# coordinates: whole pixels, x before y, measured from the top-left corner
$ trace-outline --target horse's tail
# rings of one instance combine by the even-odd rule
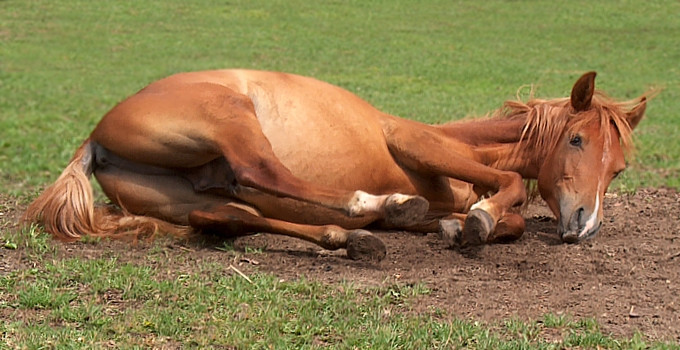
[[[69,163],[57,180],[29,205],[23,217],[25,223],[40,223],[48,233],[52,234],[55,238],[67,241],[75,241],[86,235],[92,236],[118,238],[131,237],[135,239],[142,235],[153,235],[160,230],[169,232],[175,235],[183,235],[188,231],[186,227],[174,225],[155,218],[131,215],[125,211],[113,210],[106,208],[95,208],[93,190],[90,182],[90,178],[94,170],[94,143],[87,139],[77,150]],[[119,234],[124,231],[128,234]]]
[[[44,229],[56,238],[69,241],[76,240],[85,235],[99,235],[109,232],[111,229],[107,223],[95,215],[93,192],[89,179],[93,171],[93,144],[88,139],[78,148],[68,165],[63,171],[57,180],[29,205],[24,215],[24,222],[40,223]]]

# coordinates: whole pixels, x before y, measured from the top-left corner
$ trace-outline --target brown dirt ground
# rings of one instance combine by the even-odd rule
[[[346,280],[360,286],[387,286],[395,284],[424,283],[432,292],[413,301],[415,310],[443,309],[452,317],[493,322],[507,318],[536,319],[547,313],[566,314],[575,318],[590,317],[597,319],[604,334],[628,337],[638,330],[651,339],[680,340],[680,195],[675,189],[641,189],[634,195],[608,194],[605,203],[605,224],[596,239],[577,245],[562,244],[555,233],[555,224],[549,217],[550,213],[542,203],[531,204],[526,212],[527,232],[518,242],[487,246],[475,251],[447,249],[434,234],[423,235],[406,232],[376,232],[387,245],[388,253],[386,259],[379,263],[356,262],[346,258],[343,251],[327,251],[305,242],[285,237],[263,234],[235,239],[233,243],[239,253],[225,258],[225,253],[213,248],[220,243],[197,239],[187,242],[171,241],[163,246],[161,253],[169,257],[168,263],[158,267],[170,275],[189,272],[201,261],[223,262],[227,266],[233,262],[245,273],[265,271],[286,279],[305,278],[331,284]],[[149,263],[149,248],[139,246],[131,250],[126,242],[100,242],[96,244],[56,244],[60,255],[90,257],[116,255],[121,262]],[[23,207],[14,200],[0,195],[0,227],[3,231],[16,225],[16,218]],[[34,264],[17,251],[0,249],[0,275],[13,270],[26,268]]]

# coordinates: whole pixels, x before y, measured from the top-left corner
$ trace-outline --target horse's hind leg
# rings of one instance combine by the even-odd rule
[[[179,225],[189,225],[188,214],[193,210],[210,208],[217,205],[224,205],[232,200],[225,197],[195,192],[192,185],[188,180],[169,171],[152,174],[139,172],[139,170],[119,167],[112,164],[102,163],[101,159],[97,159],[98,163],[95,168],[94,175],[108,198],[125,210],[133,214],[153,217]]]
[[[335,225],[322,225],[318,226],[298,224],[263,217],[243,208],[232,205],[215,206],[209,210],[197,210],[190,212],[189,221],[192,227],[203,230],[210,231],[229,236],[241,236],[248,233],[265,232],[285,235],[302,239],[316,244],[324,248],[333,250],[346,247],[348,257],[357,260],[382,260],[386,254],[386,248],[381,240],[366,230],[347,230]]]
[[[188,180],[171,171],[150,172],[148,167],[136,169],[120,167],[110,163],[103,163],[100,158],[94,173],[106,195],[123,208],[133,214],[155,217],[178,225],[190,225],[197,229],[212,230],[228,235],[237,236],[255,232],[267,232],[286,235],[303,239],[317,244],[328,249],[346,248],[349,258],[379,260],[385,257],[386,251],[383,242],[368,231],[360,230],[346,230],[336,225],[324,225],[320,226],[296,224],[262,217],[259,211],[248,205],[230,198],[206,193],[194,192],[194,185]],[[127,166],[132,167],[128,162]]]
[[[258,189],[267,193],[322,205],[331,208],[343,210],[351,216],[358,216],[378,212],[388,221],[403,224],[413,223],[423,218],[428,209],[428,202],[422,197],[397,194],[376,196],[360,191],[350,191],[323,186],[306,181],[294,176],[276,156],[271,145],[262,131],[251,100],[246,97],[225,88],[223,99],[237,102],[230,104],[227,111],[222,103],[214,110],[206,109],[215,115],[215,130],[218,137],[215,141],[232,169],[239,185]]]

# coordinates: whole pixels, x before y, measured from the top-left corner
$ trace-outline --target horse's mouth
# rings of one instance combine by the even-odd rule
[[[561,240],[566,243],[576,243],[593,238],[597,235],[602,225],[601,220],[597,225],[589,230],[585,230],[582,228],[579,230],[572,230],[561,232],[559,232]]]

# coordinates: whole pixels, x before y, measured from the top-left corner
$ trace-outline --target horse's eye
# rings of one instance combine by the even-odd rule
[[[582,138],[578,135],[576,135],[571,138],[570,143],[572,146],[579,147],[582,145]]]

